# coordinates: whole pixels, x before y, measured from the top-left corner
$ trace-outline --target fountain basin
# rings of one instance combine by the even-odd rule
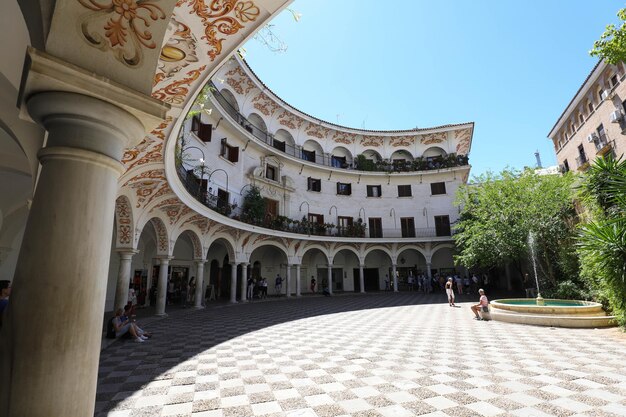
[[[491,301],[490,312],[493,320],[503,321],[513,323],[557,327],[584,328],[607,327],[616,325],[615,316],[607,316],[603,309],[601,304],[587,301],[550,299],[544,299],[545,305],[537,305],[535,299],[521,298],[517,299],[503,299]]]

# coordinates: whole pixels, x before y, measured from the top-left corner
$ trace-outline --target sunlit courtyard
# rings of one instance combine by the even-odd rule
[[[379,293],[328,297],[305,297],[298,299],[211,306],[203,310],[175,310],[169,317],[145,325],[155,336],[144,344],[120,339],[102,351],[100,362],[96,408],[96,416],[156,416],[183,415],[204,416],[496,416],[605,416],[626,415],[626,339],[618,329],[585,330],[527,326],[474,320],[469,306],[475,297],[465,296],[456,308],[449,307],[443,294],[427,295],[412,293]]]

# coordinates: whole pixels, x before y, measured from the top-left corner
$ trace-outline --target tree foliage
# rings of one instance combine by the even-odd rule
[[[597,291],[605,297],[614,313],[622,325],[626,325],[626,161],[617,160],[610,157],[597,159],[586,174],[582,187],[582,194],[587,207],[589,220],[581,226],[580,234],[579,251],[581,259],[581,276]]]
[[[242,212],[242,220],[252,224],[261,224],[264,220],[266,212],[266,201],[262,196],[258,187],[253,185],[249,189],[243,199]]]
[[[476,178],[475,183],[462,187],[457,194],[457,203],[461,208],[460,219],[455,228],[455,240],[460,251],[457,260],[466,267],[489,269],[511,263],[522,273],[522,269],[530,257],[528,243],[529,232],[533,232],[535,243],[535,251],[540,275],[555,289],[559,281],[577,274],[578,267],[575,254],[573,221],[575,216],[571,187],[573,180],[571,175],[561,176],[553,175],[539,176],[531,169],[523,171],[505,170],[499,174],[488,173]]]
[[[620,9],[617,14],[622,23],[618,28],[613,24],[607,25],[605,30],[600,39],[594,42],[593,48],[590,52],[590,55],[596,57],[606,60],[609,64],[617,64],[626,61],[626,9]]]

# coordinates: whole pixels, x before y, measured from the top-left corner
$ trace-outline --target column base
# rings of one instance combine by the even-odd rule
[[[205,309],[205,306],[194,306],[193,308],[198,310]]]
[[[155,316],[160,317],[168,317],[168,314],[166,313],[156,313]]]

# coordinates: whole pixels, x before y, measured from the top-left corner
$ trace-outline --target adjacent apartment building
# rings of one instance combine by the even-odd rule
[[[612,65],[600,60],[584,81],[547,136],[552,140],[561,172],[586,170],[591,162],[597,157],[610,154],[618,158],[623,155],[626,150],[626,84],[624,80],[626,76],[626,66],[622,63],[618,65]]]

